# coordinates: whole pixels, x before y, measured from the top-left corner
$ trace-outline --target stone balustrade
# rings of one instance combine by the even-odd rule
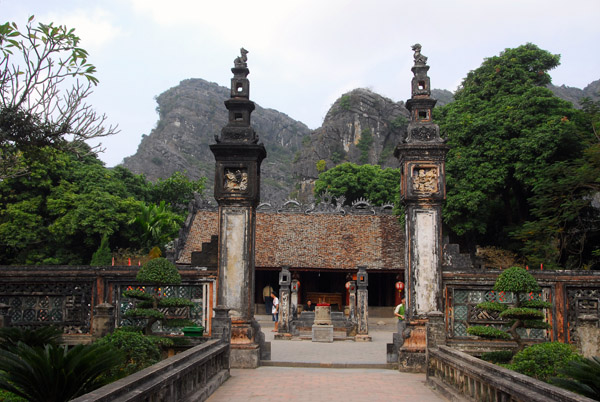
[[[204,401],[226,380],[230,377],[229,362],[229,344],[220,339],[212,339],[136,373],[73,400],[75,402],[107,402],[116,400],[125,402],[160,401]]]
[[[427,380],[429,385],[437,388],[453,400],[464,400],[465,396],[469,400],[496,402],[520,401],[537,402],[558,401],[563,402],[572,401],[584,402],[593,400],[513,371],[482,360],[446,346],[428,349]]]

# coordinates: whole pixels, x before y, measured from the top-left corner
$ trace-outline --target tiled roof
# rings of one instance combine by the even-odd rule
[[[391,269],[395,270],[404,268],[404,227],[399,224],[396,216],[383,214],[379,215],[347,215],[257,212],[256,235],[256,268],[280,267],[285,264],[295,268],[344,269],[355,269],[359,266],[363,265],[370,269]],[[195,215],[178,263],[190,264],[192,251],[201,251],[203,242],[210,242],[211,236],[218,234],[218,212],[199,210]]]

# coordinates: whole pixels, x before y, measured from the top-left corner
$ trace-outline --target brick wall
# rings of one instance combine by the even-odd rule
[[[300,268],[355,269],[362,264],[370,269],[404,269],[404,228],[397,222],[397,217],[390,215],[359,215],[299,214],[258,212],[256,232],[256,267],[280,267],[284,265]],[[218,234],[218,211],[198,211],[195,216],[178,263],[189,264],[192,251],[201,251],[202,243],[210,241],[210,236]]]

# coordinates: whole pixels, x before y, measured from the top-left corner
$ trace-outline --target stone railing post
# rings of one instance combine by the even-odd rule
[[[114,331],[115,327],[114,312],[115,308],[112,304],[104,302],[95,306],[93,319],[92,326],[92,336],[95,340],[105,336]]]
[[[444,320],[444,314],[439,311],[432,311],[427,314],[428,320],[426,325],[427,329],[427,350],[446,344],[446,338]]]
[[[212,338],[221,339],[230,344],[231,334],[231,319],[229,315],[229,310],[231,309],[221,305],[219,305],[213,308],[214,314],[212,321],[212,329],[211,334]]]

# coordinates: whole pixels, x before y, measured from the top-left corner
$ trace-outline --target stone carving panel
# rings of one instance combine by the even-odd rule
[[[412,171],[412,189],[413,193],[423,195],[437,193],[439,190],[439,174],[437,166],[415,166]]]
[[[435,126],[420,126],[413,128],[410,132],[410,139],[418,141],[432,141],[438,139],[438,133]]]
[[[242,192],[247,190],[248,186],[248,175],[247,170],[242,168],[238,169],[234,169],[226,168],[224,172],[224,190],[230,192]]]
[[[569,337],[572,343],[578,341],[577,333],[578,317],[582,315],[594,315],[600,318],[600,289],[594,288],[569,288],[567,292],[568,313],[567,318],[568,321]],[[600,326],[600,321],[596,323]]]

